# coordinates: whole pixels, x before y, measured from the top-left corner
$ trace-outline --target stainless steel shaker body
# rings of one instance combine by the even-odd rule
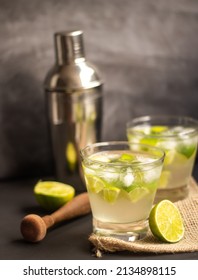
[[[81,168],[79,154],[80,149],[84,147],[88,144],[100,141],[101,136],[102,116],[102,91],[103,86],[97,71],[92,65],[87,62],[84,55],[83,42],[83,31],[73,31],[69,32],[60,32],[55,34],[56,65],[49,71],[45,81],[45,86],[49,124],[50,128],[52,149],[53,153],[57,180],[68,183],[81,182]]]

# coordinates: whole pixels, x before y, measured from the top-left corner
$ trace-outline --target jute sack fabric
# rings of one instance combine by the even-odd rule
[[[178,207],[184,220],[185,232],[184,238],[180,242],[171,244],[167,243],[161,242],[156,238],[152,234],[149,230],[147,237],[141,240],[133,242],[128,242],[116,239],[117,238],[98,236],[94,234],[90,234],[89,240],[94,246],[96,256],[100,257],[102,252],[130,251],[136,253],[153,253],[157,254],[168,253],[189,252],[193,252],[198,251],[198,187],[194,179],[192,177],[189,183],[189,193],[188,198],[179,201],[174,204]]]

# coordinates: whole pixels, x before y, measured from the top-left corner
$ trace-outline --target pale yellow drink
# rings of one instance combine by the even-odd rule
[[[180,124],[174,123],[169,124],[168,118],[167,120],[167,124],[161,122],[157,119],[153,122],[149,120],[140,122],[141,118],[140,118],[133,121],[133,125],[128,125],[127,132],[128,140],[133,142],[146,144],[161,148],[165,151],[165,157],[163,169],[159,183],[157,196],[161,199],[168,199],[175,201],[185,198],[188,194],[187,187],[193,168],[197,150],[197,125],[195,121],[191,123],[187,118],[185,124],[180,121]]]
[[[159,150],[153,153],[146,151],[147,146],[135,145],[132,148],[128,143],[121,147],[116,143],[113,149],[108,147],[108,145],[104,146],[102,150],[91,153],[83,158],[82,162],[86,185],[89,195],[93,217],[93,229],[95,233],[105,235],[111,235],[123,237],[129,239],[137,239],[143,237],[147,231],[148,225],[147,221],[151,210],[160,176],[161,175],[163,152]]]

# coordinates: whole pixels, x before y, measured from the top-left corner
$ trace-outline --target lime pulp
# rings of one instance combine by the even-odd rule
[[[69,201],[74,197],[75,193],[75,189],[71,186],[60,182],[52,181],[39,181],[35,186],[33,192],[34,190],[34,194],[37,201],[44,209],[52,211],[52,210],[56,210]]]
[[[156,237],[161,241],[167,242],[170,243],[175,243],[180,241],[184,236],[184,231],[185,231],[182,217],[177,207],[171,201],[167,200],[162,200],[152,208],[152,209],[149,216],[149,224],[151,231],[155,237]]]

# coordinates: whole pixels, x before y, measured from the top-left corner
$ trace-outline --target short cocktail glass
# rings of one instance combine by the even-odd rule
[[[83,172],[92,210],[93,220],[93,232],[99,235],[116,237],[123,240],[132,241],[143,238],[146,234],[148,229],[148,218],[152,207],[161,173],[164,156],[164,152],[160,149],[144,145],[118,141],[119,142],[104,142],[92,144],[81,150]]]
[[[188,196],[189,190],[188,185],[192,172],[196,155],[198,135],[197,130],[198,126],[198,122],[192,118],[172,116],[145,116],[136,118],[127,123],[127,133],[128,141],[150,145],[163,149],[165,152],[165,158],[162,172],[156,196],[155,203],[163,199],[168,199],[174,202],[185,198]]]

